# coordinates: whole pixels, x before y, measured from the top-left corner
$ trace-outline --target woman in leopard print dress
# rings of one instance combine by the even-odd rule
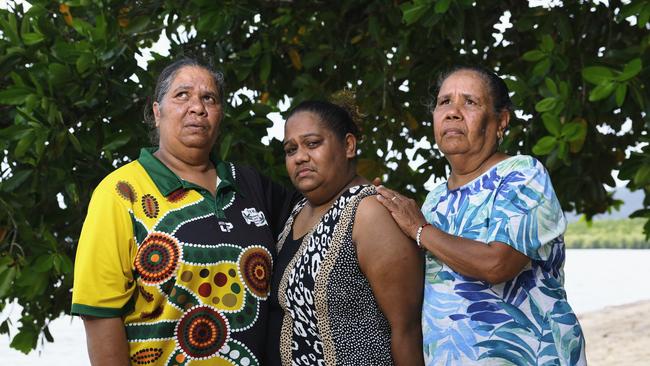
[[[423,276],[423,261],[421,253],[400,230],[387,211],[373,196],[377,193],[367,180],[356,174],[356,156],[359,131],[351,116],[353,110],[327,102],[311,101],[302,103],[290,112],[285,128],[284,146],[287,170],[294,186],[306,197],[294,209],[278,242],[272,284],[271,307],[266,365],[419,365],[423,364],[420,320]]]

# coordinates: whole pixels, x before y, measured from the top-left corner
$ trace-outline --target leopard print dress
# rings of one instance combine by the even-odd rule
[[[359,266],[355,245],[352,241],[352,231],[357,207],[363,198],[376,194],[375,187],[362,185],[350,188],[341,195],[312,230],[304,236],[294,254],[282,249],[292,230],[294,219],[305,204],[304,200],[296,205],[279,239],[277,247],[280,259],[283,255],[292,255],[285,268],[276,268],[276,275],[281,275],[276,299],[284,311],[280,335],[280,354],[283,365],[392,365],[390,342],[390,326],[380,309],[373,294],[369,283]]]

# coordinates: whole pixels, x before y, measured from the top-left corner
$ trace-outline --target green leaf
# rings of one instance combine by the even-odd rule
[[[37,272],[48,272],[53,267],[54,261],[54,257],[55,256],[47,254],[49,255],[42,255],[38,257],[37,258],[34,263],[28,268]]]
[[[546,77],[545,80],[545,84],[546,86],[552,94],[556,95],[559,94],[557,86],[555,82],[550,78]]]
[[[17,270],[16,265],[11,266],[3,268],[5,269],[0,268],[0,299],[5,299],[12,287],[13,282],[16,276]]]
[[[543,52],[549,53],[554,49],[555,45],[554,41],[551,36],[546,34],[542,36],[542,38],[540,48]]]
[[[0,187],[2,191],[7,192],[11,192],[13,191],[29,178],[33,171],[31,170],[19,170],[21,171],[14,172],[12,176],[4,182],[0,183]]]
[[[226,160],[227,160],[229,155],[232,144],[233,136],[231,133],[226,133],[228,134],[225,134],[221,141],[219,145],[220,151],[220,155],[221,159]]]
[[[72,21],[72,26],[79,34],[83,36],[88,37],[91,35],[92,29],[93,27],[86,21],[82,19],[78,18],[75,17]]]
[[[71,79],[71,74],[67,66],[59,63],[52,63],[48,65],[49,77],[51,83],[53,87],[61,87]]]
[[[561,134],[566,140],[571,141],[575,141],[581,138],[583,138],[586,133],[586,126],[580,123],[576,122],[571,122],[562,126]]]
[[[587,81],[593,84],[600,84],[606,81],[614,80],[614,74],[612,70],[606,67],[598,66],[592,66],[583,68],[582,73],[583,78]]]
[[[640,29],[645,29],[646,24],[647,24],[650,19],[650,4],[646,3],[645,7],[642,9],[637,19],[637,27]]]
[[[24,103],[26,98],[34,91],[30,89],[25,87],[19,87],[13,86],[15,87],[10,87],[4,90],[0,91],[0,104],[11,105],[19,105]]]
[[[86,74],[87,71],[89,71],[92,65],[94,60],[94,56],[92,54],[88,53],[82,53],[76,61],[75,65],[77,70],[79,74]]]
[[[69,274],[73,273],[73,263],[69,257],[65,254],[60,254],[60,267],[61,273],[65,274]]]
[[[554,136],[559,136],[561,132],[561,124],[559,119],[554,115],[550,113],[543,113],[542,116],[542,120],[544,125],[548,132],[549,132]]]
[[[642,68],[642,62],[640,58],[636,58],[627,63],[624,67],[623,71],[619,76],[614,79],[620,81],[625,81],[630,79],[634,77],[641,72]]]
[[[643,164],[638,170],[634,176],[634,184],[639,187],[643,187],[650,184],[650,164]]]
[[[622,83],[617,86],[615,94],[615,98],[617,106],[620,107],[622,106],[625,100],[626,95],[627,91],[627,84]]]
[[[77,185],[73,182],[71,182],[65,185],[66,192],[72,201],[73,203],[78,204],[79,202],[79,194],[77,189]]]
[[[17,158],[20,158],[24,156],[27,151],[27,150],[31,148],[33,143],[36,138],[35,132],[34,134],[33,131],[31,133],[27,134],[22,138],[19,141],[15,148],[14,153]]]
[[[523,54],[522,58],[523,60],[531,62],[535,62],[547,57],[547,54],[539,50],[532,50]]]
[[[446,13],[449,8],[451,4],[451,0],[437,0],[435,3],[434,10],[436,14],[442,14]]]
[[[145,30],[151,21],[151,17],[149,16],[139,16],[128,20],[130,21],[129,22],[129,23],[125,30],[127,33],[132,34],[139,33]]]
[[[76,136],[68,131],[67,134],[69,140],[76,151],[80,153],[82,152],[82,148],[80,143]]]
[[[129,131],[123,131],[113,135],[109,137],[108,141],[102,148],[102,150],[107,151],[114,152],[119,148],[123,146],[130,141],[131,135]]]
[[[27,354],[36,347],[38,337],[38,333],[34,331],[21,330],[13,339],[10,345],[10,347]]]
[[[551,61],[549,58],[545,58],[541,60],[541,61],[537,63],[533,69],[533,74],[536,76],[541,77],[546,75],[550,69],[551,65]]]
[[[550,98],[545,98],[537,103],[535,106],[535,110],[538,112],[545,112],[553,110],[557,104],[557,98],[553,97],[548,97]]]
[[[545,136],[540,139],[535,145],[531,151],[536,155],[546,155],[550,153],[557,146],[558,140],[553,136]]]
[[[402,20],[408,25],[414,24],[416,22],[429,10],[432,4],[428,2],[414,1],[415,2],[405,3],[400,6],[403,13]]]
[[[605,82],[597,86],[590,92],[588,100],[592,102],[604,99],[610,96],[615,89],[617,84],[613,82]]]
[[[270,74],[272,61],[270,53],[266,53],[262,56],[261,60],[260,69],[260,80],[264,83],[266,83]]]
[[[251,107],[251,109],[254,113],[257,116],[261,116],[263,117],[272,112],[272,108],[269,105],[261,103],[254,103]]]
[[[45,39],[44,35],[43,35],[39,33],[24,33],[22,36],[24,44],[29,46],[37,44],[41,42]]]

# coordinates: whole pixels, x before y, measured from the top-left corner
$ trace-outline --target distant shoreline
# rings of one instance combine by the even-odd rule
[[[565,235],[565,241],[567,249],[650,249],[650,242],[646,237],[643,231],[646,219],[642,218],[627,219],[595,220],[589,223],[583,220],[569,223]]]

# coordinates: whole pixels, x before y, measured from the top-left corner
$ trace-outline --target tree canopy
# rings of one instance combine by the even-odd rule
[[[0,308],[15,300],[23,307],[20,329],[10,345],[24,352],[32,350],[40,337],[52,341],[47,322],[69,311],[74,251],[91,193],[100,180],[117,166],[136,158],[140,148],[149,145],[149,130],[141,117],[158,72],[174,58],[185,55],[211,61],[225,75],[228,104],[218,147],[222,158],[252,165],[275,179],[287,182],[280,141],[274,140],[267,146],[258,143],[272,123],[267,117],[288,97],[292,104],[311,98],[323,99],[344,88],[354,88],[360,110],[365,113],[359,170],[365,177],[383,176],[386,184],[422,200],[425,194],[424,183],[432,176],[445,176],[446,162],[439,152],[418,142],[433,141],[429,103],[437,74],[455,64],[483,65],[506,78],[517,110],[501,149],[509,153],[533,154],[547,166],[563,208],[592,216],[618,206],[604,185],[614,186],[613,170],[633,188],[645,190],[644,208],[650,207],[649,87],[650,3],[643,0],[596,2],[580,0],[549,7],[531,7],[523,1],[427,0],[348,0],[336,2],[277,0],[73,0],[58,2],[34,0],[30,7],[9,3],[10,9],[0,11]],[[162,33],[171,41],[170,56],[153,55],[146,68],[139,67],[135,57],[159,39]],[[230,103],[243,87],[250,91],[239,103]],[[0,325],[0,333],[7,333],[10,327],[7,320]],[[414,170],[408,163],[412,158],[423,162]],[[635,214],[650,219],[649,208]]]

